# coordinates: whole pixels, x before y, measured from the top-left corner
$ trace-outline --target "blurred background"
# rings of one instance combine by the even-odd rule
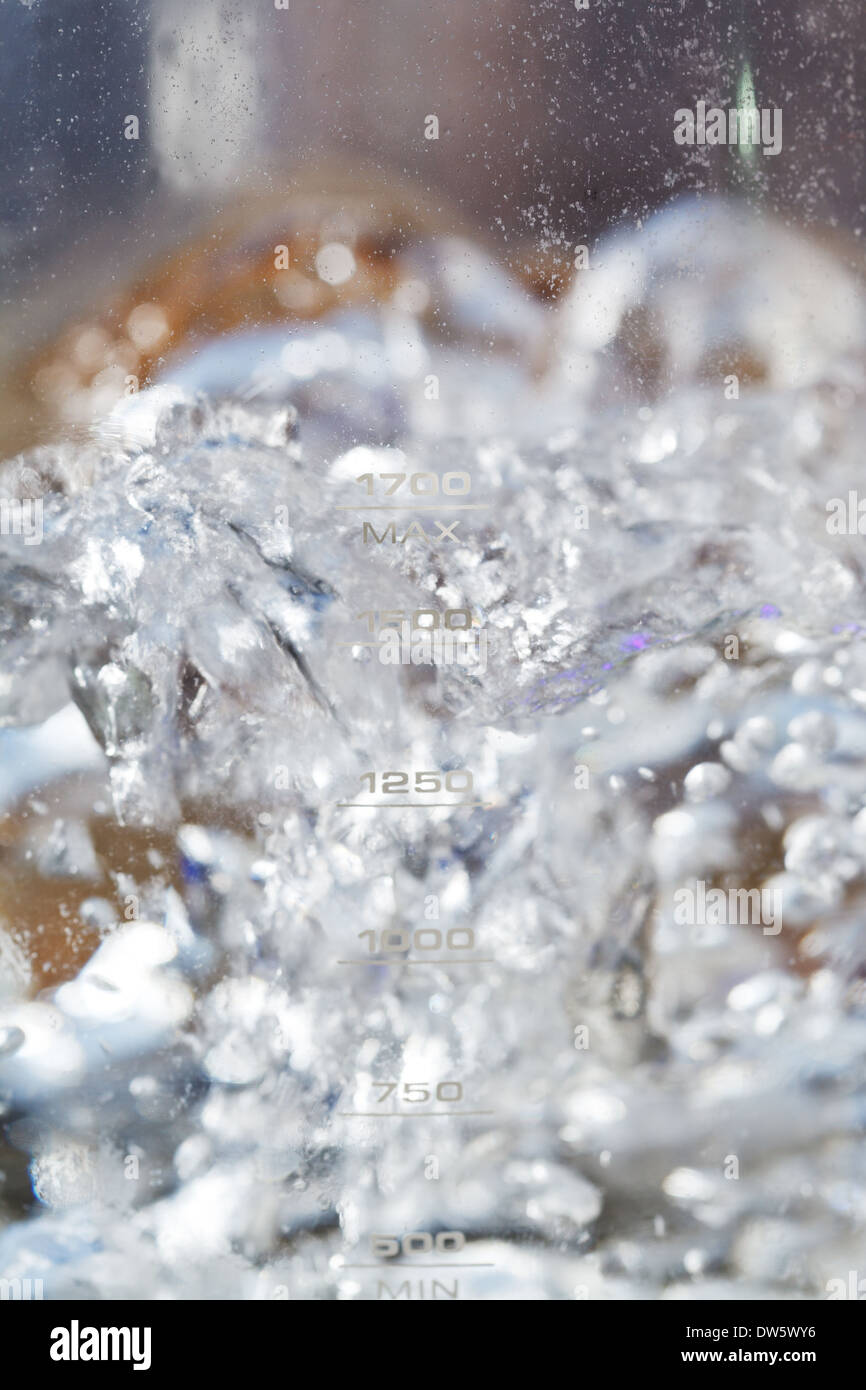
[[[858,236],[863,208],[861,78],[866,23],[857,0],[688,0],[648,8],[634,0],[489,1],[474,7],[450,0],[408,6],[388,0],[372,3],[241,0],[0,0],[0,110],[6,155],[0,175],[0,253],[3,263],[1,374],[7,379],[34,348],[189,237],[258,196],[308,196],[352,183],[378,212],[403,188],[403,199],[446,226],[475,229],[504,260],[521,269],[566,241],[590,244],[611,225],[634,221],[685,191],[720,192],[739,186],[749,199],[834,239]],[[782,157],[753,159],[744,175],[732,149],[682,148],[672,141],[673,112],[700,99],[732,106],[745,63],[754,77],[756,103],[785,111]],[[7,454],[41,436],[32,402],[7,400],[1,445]],[[435,114],[440,138],[425,139],[425,121]],[[138,139],[127,138],[130,115],[138,120]]]
[[[759,176],[770,200],[807,223],[855,226],[862,209],[863,188],[855,174],[863,136],[857,95],[863,60],[864,15],[856,0],[738,0],[709,6],[701,0],[646,6],[635,0],[592,0],[581,10],[570,0],[489,0],[473,8],[448,0],[410,6],[387,0],[359,5],[340,0],[241,3],[237,0],[76,0],[3,0],[2,117],[7,154],[2,175],[4,255],[24,270],[96,221],[110,216],[121,239],[152,226],[152,198],[173,211],[224,198],[240,185],[338,154],[414,180],[427,190],[448,195],[469,218],[502,240],[547,226],[596,234],[612,221],[657,206],[684,188],[717,185],[726,172],[706,148],[685,160],[671,139],[673,110],[701,98],[729,105],[745,60],[753,70],[758,105],[781,105],[785,112],[785,158],[764,161]],[[125,140],[122,127],[127,113],[140,116],[140,140]],[[438,142],[423,139],[424,118],[432,112],[441,122]]]

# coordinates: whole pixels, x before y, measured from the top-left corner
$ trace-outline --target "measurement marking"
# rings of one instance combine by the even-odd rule
[[[456,807],[465,806],[487,808],[492,807],[493,803],[486,803],[470,801],[463,801],[451,803],[434,803],[430,802],[418,803],[335,803],[340,808],[386,809],[426,808],[433,807]]]
[[[378,510],[392,511],[403,510],[423,512],[465,510],[488,510],[492,504],[435,504],[423,506],[412,504],[392,505],[362,504],[360,505],[345,505],[337,506],[334,510],[343,511],[355,511]]]
[[[472,964],[495,963],[495,958],[434,958],[430,960],[409,961],[372,959],[368,960],[336,960],[337,965],[378,966],[422,966],[447,964],[468,965]]]
[[[445,1117],[457,1118],[463,1116],[490,1116],[496,1113],[491,1110],[466,1110],[462,1111],[394,1112],[337,1112],[341,1117],[356,1117],[382,1119],[391,1118],[408,1118]]]
[[[381,1263],[359,1264],[345,1264],[337,1268],[342,1269],[378,1269],[382,1270],[390,1268],[434,1268],[439,1269],[458,1268],[495,1268],[494,1262],[471,1262],[449,1263],[435,1262],[433,1263],[416,1263],[404,1264],[400,1263],[388,1264]]]

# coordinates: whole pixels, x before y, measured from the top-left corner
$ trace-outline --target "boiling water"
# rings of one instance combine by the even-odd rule
[[[863,419],[863,306],[857,282],[829,253],[724,204],[685,205],[614,239],[561,306],[543,312],[471,248],[454,246],[442,276],[452,329],[444,341],[426,334],[409,293],[395,310],[231,338],[167,368],[163,382],[102,422],[92,447],[43,449],[7,466],[7,491],[43,501],[41,545],[3,536],[2,792],[24,827],[8,852],[22,869],[92,890],[71,925],[99,949],[47,989],[38,933],[9,920],[0,939],[0,1087],[12,1152],[27,1158],[37,1211],[8,1208],[0,1255],[4,1277],[43,1278],[47,1298],[818,1298],[861,1259],[866,1190],[860,1086],[866,1033],[862,915],[866,863],[866,654],[858,499]],[[108,826],[115,839],[108,894],[95,845]],[[121,846],[146,846],[132,873]]]

